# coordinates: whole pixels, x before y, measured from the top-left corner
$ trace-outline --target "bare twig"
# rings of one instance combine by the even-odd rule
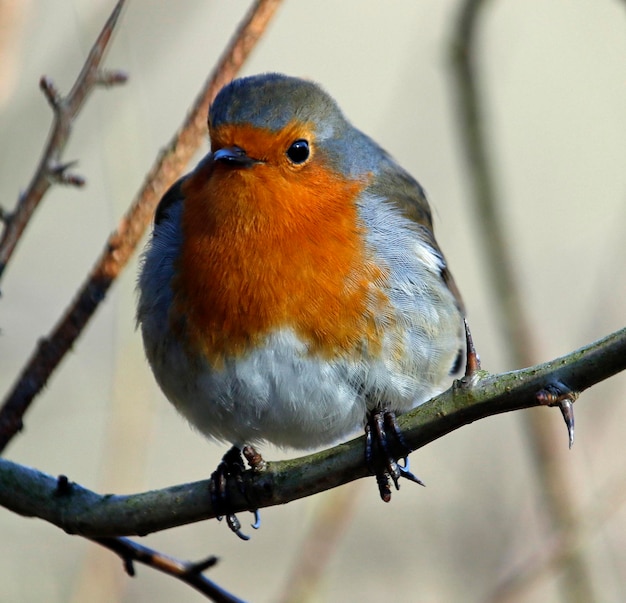
[[[244,601],[227,592],[205,576],[203,572],[216,564],[218,560],[214,555],[200,562],[183,562],[125,538],[96,537],[89,539],[114,552],[121,557],[126,571],[131,577],[135,575],[134,562],[141,563],[175,578],[194,588],[216,603],[244,603]]]
[[[59,479],[0,458],[0,505],[22,515],[39,517],[71,533],[91,537],[141,535],[214,517],[216,513],[210,502],[208,481],[204,481],[128,496],[100,495],[68,482],[59,496]],[[571,390],[580,392],[626,368],[626,328],[597,342],[555,360],[523,370],[489,376],[484,370],[466,383],[460,381],[447,391],[397,420],[407,444],[413,449],[417,449],[471,422],[496,414],[542,405],[536,394],[555,382],[566,384]],[[234,512],[282,504],[318,493],[370,475],[370,471],[364,458],[364,436],[327,450],[292,460],[265,463],[262,468],[248,470],[243,474],[245,497],[234,477],[227,484],[228,496]],[[391,451],[401,455],[401,450]]]
[[[60,158],[66,146],[74,122],[88,96],[96,86],[125,83],[127,77],[121,72],[104,72],[99,68],[124,4],[125,0],[119,0],[92,48],[70,92],[66,97],[62,97],[50,79],[44,76],[40,81],[40,87],[53,110],[54,120],[42,157],[33,177],[26,190],[20,197],[15,211],[9,212],[5,210],[3,218],[4,227],[0,241],[0,280],[28,224],[44,195],[53,183],[59,183],[80,186],[84,185],[84,178],[66,172],[75,162],[61,163]]]
[[[517,284],[514,266],[505,237],[506,230],[500,216],[491,160],[488,151],[483,108],[476,65],[476,38],[481,11],[487,4],[487,0],[465,0],[460,12],[457,26],[452,43],[457,97],[457,108],[468,171],[472,187],[478,227],[482,233],[479,238],[484,246],[483,253],[497,304],[499,324],[513,366],[528,366],[536,362],[536,345],[529,326],[530,322],[521,302],[523,298]],[[525,432],[529,440],[528,448],[534,462],[534,471],[537,476],[549,518],[556,532],[571,524],[576,514],[574,507],[575,496],[570,483],[567,479],[561,451],[555,447],[558,437],[554,423],[544,421],[535,413],[526,413],[525,418]],[[567,560],[567,572],[560,584],[569,602],[586,602],[595,600],[590,573],[582,551],[576,551]],[[570,445],[574,433],[570,428]]]
[[[47,338],[41,340],[5,400],[0,413],[0,453],[22,426],[22,418],[33,399],[41,390],[64,356],[70,349],[104,298],[110,286],[125,266],[135,250],[149,223],[160,198],[175,179],[178,178],[206,136],[206,119],[209,105],[221,87],[233,79],[261,36],[279,4],[281,0],[257,0],[244,19],[211,75],[204,84],[185,121],[149,172],[143,186],[114,233],[110,236],[101,255],[71,304]]]

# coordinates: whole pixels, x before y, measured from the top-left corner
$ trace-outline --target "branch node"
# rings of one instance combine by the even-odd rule
[[[5,209],[4,207],[0,206],[0,222],[7,224],[9,224],[12,218],[13,214],[13,213]]]
[[[189,563],[186,569],[187,574],[192,575],[197,575],[201,574],[206,570],[214,566],[219,562],[219,558],[213,555],[211,555],[205,559],[198,562],[193,563]]]
[[[104,87],[110,87],[126,83],[128,79],[128,74],[121,70],[99,70],[95,79],[95,84]]]
[[[555,381],[550,383],[536,393],[536,399],[541,405],[548,406],[558,406],[563,400],[568,400],[572,403],[575,402],[579,395],[579,393],[571,390],[569,387],[560,381]]]
[[[574,440],[574,432],[575,424],[573,404],[579,396],[579,392],[573,390],[566,385],[559,381],[556,381],[547,385],[536,394],[536,399],[541,405],[550,406],[558,406],[560,409],[567,427],[569,447],[571,450]]]
[[[68,172],[69,169],[77,164],[77,161],[71,161],[64,163],[51,162],[48,167],[50,179],[57,184],[68,185],[78,187],[84,186],[86,181],[83,177],[77,174]]]
[[[67,476],[61,474],[58,476],[57,481],[56,488],[53,494],[56,497],[67,497],[71,495],[73,490],[73,483],[69,480]]]
[[[124,569],[127,575],[131,577],[135,577],[136,571],[134,565],[134,561],[130,555],[125,555],[122,557]]]
[[[40,79],[39,86],[47,100],[50,105],[55,112],[59,110],[60,105],[62,101],[62,98],[54,83],[50,78],[46,76],[42,76]]]

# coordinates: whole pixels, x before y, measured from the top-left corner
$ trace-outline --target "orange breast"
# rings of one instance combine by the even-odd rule
[[[382,291],[385,275],[367,254],[355,201],[367,182],[348,181],[315,160],[298,170],[270,158],[264,163],[242,169],[210,164],[196,171],[183,185],[185,201],[182,225],[184,240],[178,265],[178,276],[175,282],[175,315],[184,317],[189,344],[202,351],[214,365],[219,365],[225,356],[243,354],[274,329],[290,327],[309,344],[310,353],[327,357],[358,354],[366,344],[371,353],[379,347],[381,334],[376,331],[374,316],[385,309],[387,299]],[[264,132],[254,131],[259,148],[266,148],[270,141],[263,141]]]

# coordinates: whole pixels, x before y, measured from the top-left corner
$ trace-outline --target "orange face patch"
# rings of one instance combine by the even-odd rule
[[[314,141],[302,126],[288,126],[279,134],[248,126],[227,126],[212,134],[213,149],[234,145],[241,146],[249,156],[262,162],[249,167],[236,167],[210,162],[197,170],[182,186],[185,197],[182,225],[184,241],[178,263],[178,276],[174,282],[175,298],[174,313],[185,320],[190,344],[202,351],[214,365],[219,365],[225,356],[243,354],[274,329],[289,327],[307,342],[311,353],[330,357],[360,352],[365,344],[372,353],[380,346],[380,335],[375,327],[374,314],[385,310],[386,298],[381,289],[385,276],[367,255],[355,201],[368,182],[348,180],[329,169],[315,156]],[[286,148],[297,138],[307,138],[313,145],[312,155],[304,165],[293,166],[285,155]]]

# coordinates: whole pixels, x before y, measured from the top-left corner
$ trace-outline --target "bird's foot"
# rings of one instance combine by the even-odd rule
[[[370,412],[365,428],[366,436],[365,459],[370,470],[376,477],[381,499],[385,502],[389,502],[391,498],[390,480],[391,480],[398,491],[400,478],[404,478],[423,486],[425,485],[419,478],[409,471],[408,456],[411,450],[406,443],[397,422],[394,412],[382,409]],[[394,456],[390,448],[389,435],[394,439],[393,448],[401,450],[400,455]],[[403,464],[398,463],[399,458],[403,460]]]
[[[243,478],[243,474],[246,470],[239,447],[233,446],[223,457],[218,466],[211,476],[210,487],[211,503],[216,511],[217,519],[221,521],[225,516],[228,527],[242,540],[249,540],[251,537],[241,532],[241,523],[235,514],[230,511],[232,507],[227,492],[227,483],[230,478],[234,479],[241,494],[247,499]],[[252,465],[251,458],[257,458],[259,465],[264,462],[261,457],[251,446],[245,446],[244,451],[248,460]],[[252,526],[256,530],[260,525],[260,514],[256,508],[253,512],[255,520]]]

